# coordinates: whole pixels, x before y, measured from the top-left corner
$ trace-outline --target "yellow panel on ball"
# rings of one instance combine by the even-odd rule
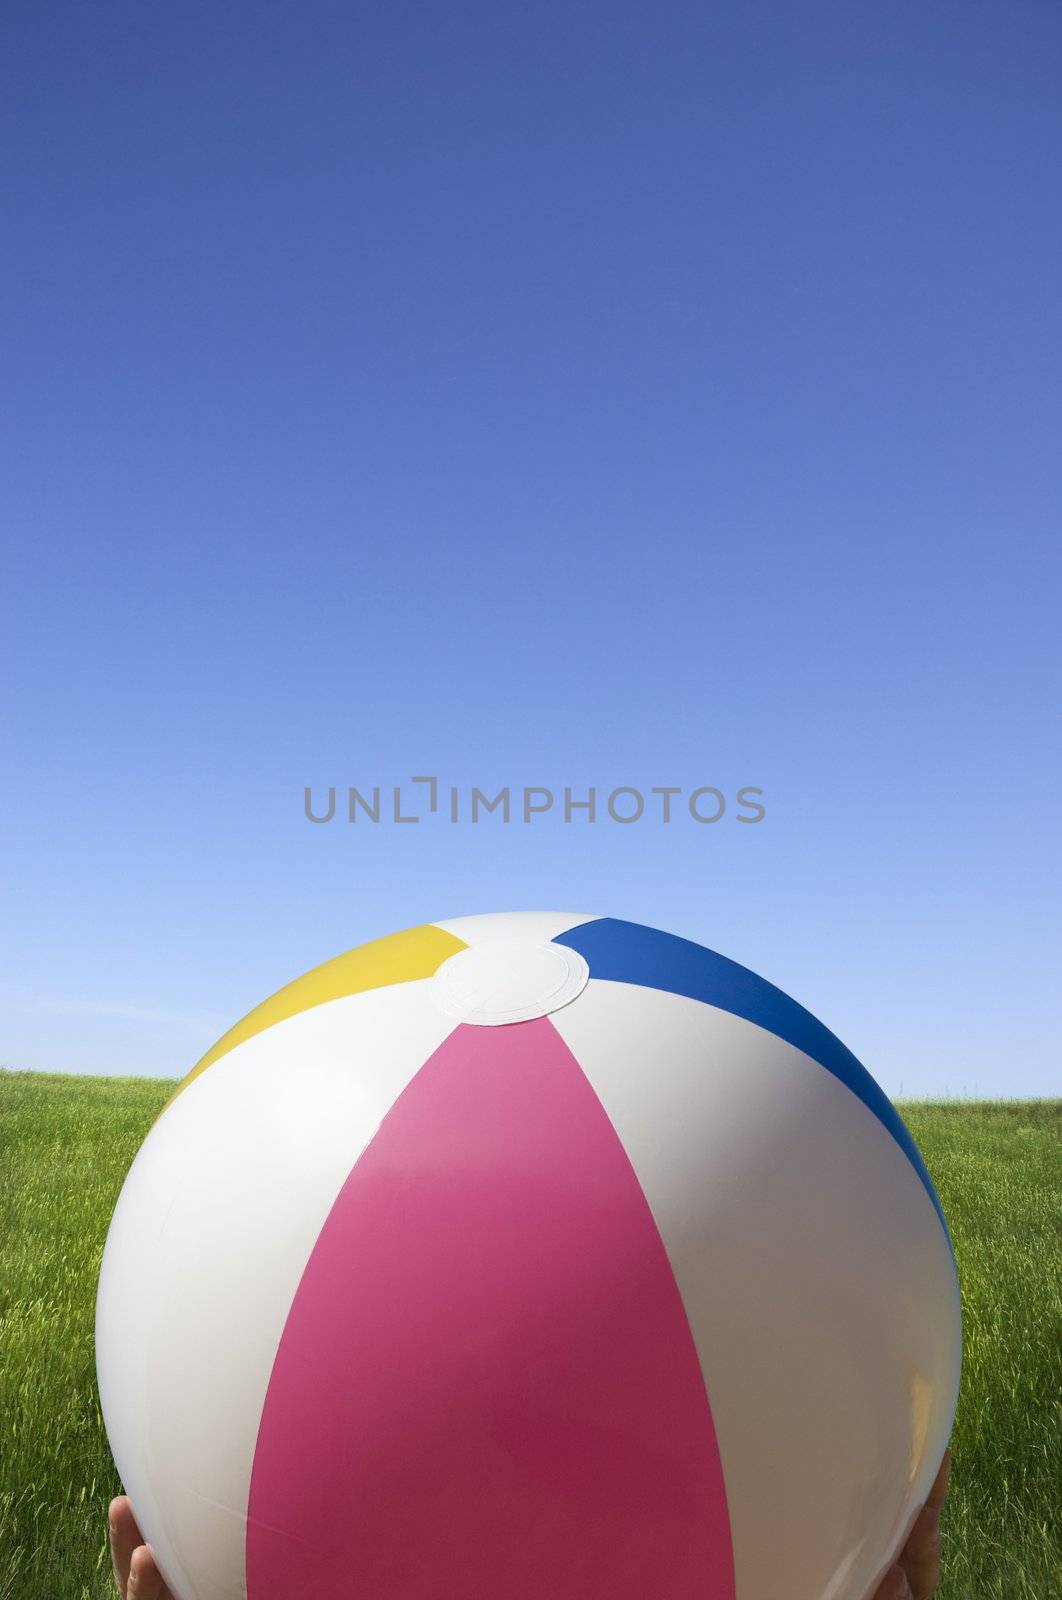
[[[466,947],[464,941],[442,928],[428,924],[382,937],[346,952],[314,968],[283,987],[251,1011],[220,1038],[183,1079],[163,1110],[199,1075],[226,1053],[255,1035],[292,1016],[316,1006],[362,991],[432,976],[443,961]]]

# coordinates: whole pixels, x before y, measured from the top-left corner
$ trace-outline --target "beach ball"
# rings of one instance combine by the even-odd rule
[[[99,1395],[114,1459],[146,1540],[177,1600],[787,1600],[867,1600],[904,1540],[934,1477],[952,1425],[960,1367],[960,1305],[953,1255],[940,1203],[910,1134],[881,1090],[839,1039],[790,997],[739,964],[686,939],[612,917],[522,913],[458,918],[391,935],[339,956],[282,989],[229,1031],[184,1079],[140,1147],[119,1197],[101,1262],[96,1329]]]

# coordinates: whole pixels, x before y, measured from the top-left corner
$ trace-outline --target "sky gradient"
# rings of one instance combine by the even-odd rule
[[[301,970],[367,938],[438,917],[537,906],[634,918],[701,940],[780,984],[836,1031],[892,1095],[1062,1093],[1058,1023],[1060,478],[1062,19],[1052,8],[988,3],[456,6],[118,4],[11,5],[4,19],[3,476],[4,949],[0,983],[0,1062],[63,1071],[182,1074],[231,1022]],[[460,787],[593,786],[763,788],[762,824],[577,821],[312,825],[302,815],[305,785],[388,789],[420,773]]]

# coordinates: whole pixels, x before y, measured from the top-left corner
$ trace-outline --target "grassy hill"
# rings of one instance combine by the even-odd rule
[[[95,1284],[107,1226],[122,1180],[144,1135],[173,1088],[171,1081],[0,1072],[0,1600],[101,1600],[114,1594],[105,1539],[105,1504],[120,1488],[103,1430],[94,1377],[93,1326]],[[939,1190],[953,1231],[963,1287],[966,1351],[951,1493],[944,1523],[947,1562],[940,1600],[1060,1600],[1062,1575],[1062,1102],[949,1103],[902,1106]]]

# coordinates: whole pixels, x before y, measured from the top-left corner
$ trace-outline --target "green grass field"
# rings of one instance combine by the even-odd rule
[[[107,1079],[0,1071],[0,1600],[100,1600],[113,1593],[105,1537],[105,1507],[119,1485],[102,1426],[94,1379],[93,1330],[95,1282],[109,1218],[128,1165],[173,1084],[159,1079]],[[955,1237],[966,1317],[966,1353],[951,1495],[944,1522],[946,1565],[940,1600],[1062,1600],[1062,1103],[957,1103],[902,1107],[940,1192]]]

